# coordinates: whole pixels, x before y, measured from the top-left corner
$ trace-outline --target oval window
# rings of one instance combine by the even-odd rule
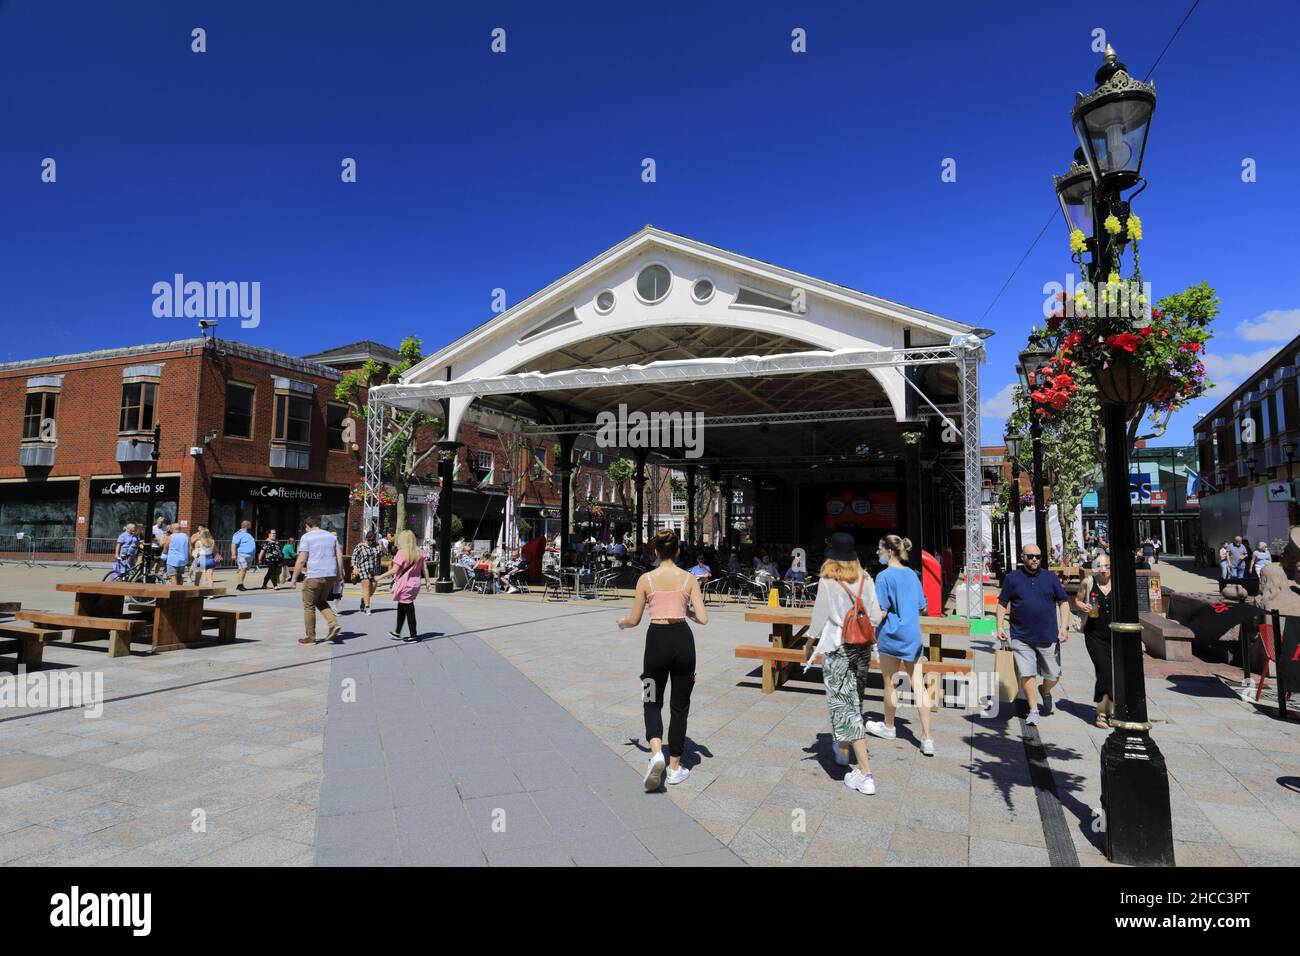
[[[692,290],[692,295],[696,302],[703,303],[710,300],[714,292],[715,287],[711,280],[706,278],[700,278],[694,284]]]
[[[596,297],[596,307],[597,311],[603,314],[611,312],[615,304],[615,294],[610,290],[604,290]]]

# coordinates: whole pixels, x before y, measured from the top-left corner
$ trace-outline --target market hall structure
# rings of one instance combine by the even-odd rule
[[[732,478],[754,481],[753,538],[756,546],[801,546],[815,552],[833,530],[848,530],[866,555],[882,534],[902,532],[934,553],[951,547],[967,582],[957,610],[977,616],[982,613],[981,482],[978,372],[987,331],[655,228],[648,226],[428,357],[395,383],[370,389],[365,475],[367,520],[376,516],[386,429],[372,426],[392,409],[419,410],[445,422],[439,469],[443,489],[450,489],[457,430],[472,405],[512,418],[523,436],[553,435],[560,446],[562,537],[567,543],[572,451],[580,435],[594,440],[609,416],[705,416],[702,447],[621,447],[635,465],[636,537],[643,536],[645,464],[653,455],[685,473],[692,509],[696,476],[702,471],[724,488],[719,500],[730,506]],[[441,535],[438,590],[450,590],[450,535]],[[440,526],[451,527],[450,494],[439,500]],[[691,544],[697,539],[696,515],[689,514],[684,535]]]

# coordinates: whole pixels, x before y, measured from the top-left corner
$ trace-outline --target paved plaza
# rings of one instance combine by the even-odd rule
[[[620,632],[614,624],[627,601],[540,602],[539,596],[423,595],[418,602],[423,641],[409,646],[387,638],[396,615],[387,594],[377,597],[373,616],[362,615],[350,590],[343,604],[344,642],[302,648],[299,595],[283,590],[226,596],[220,604],[250,609],[236,644],[110,659],[105,644],[46,646],[47,671],[103,671],[103,716],[0,708],[0,861],[8,865],[723,865],[838,864],[1103,866],[1098,753],[1107,733],[1092,726],[1092,669],[1079,634],[1066,643],[1058,710],[1034,732],[1003,706],[995,717],[944,707],[935,720],[936,757],[919,754],[913,714],[900,710],[898,741],[870,740],[878,793],[870,798],[846,790],[831,755],[825,698],[818,682],[797,680],[764,697],[755,663],[734,658],[735,645],[765,643],[765,626],[743,622],[743,607],[713,607],[709,626],[695,628],[699,663],[686,755],[690,778],[665,792],[644,794],[640,670],[644,628]],[[1300,723],[1283,724],[1239,697],[1231,670],[1206,664],[1149,661],[1147,682],[1154,737],[1168,759],[1178,864],[1300,865]],[[55,610],[69,607],[53,583],[102,576],[102,571],[0,567],[0,600]],[[992,672],[992,638],[975,638],[975,671]],[[863,707],[879,715],[879,678]],[[10,656],[0,659],[0,675],[15,670]]]

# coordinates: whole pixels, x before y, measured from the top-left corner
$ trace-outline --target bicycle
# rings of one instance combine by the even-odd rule
[[[168,578],[153,571],[156,557],[161,550],[154,544],[150,549],[155,553],[144,557],[137,555],[135,563],[123,571],[121,559],[115,560],[113,568],[104,576],[103,581],[119,581],[129,583],[166,583]]]

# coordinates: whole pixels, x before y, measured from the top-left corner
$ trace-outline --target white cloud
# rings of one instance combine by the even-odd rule
[[[1238,381],[1251,375],[1279,351],[1280,346],[1273,346],[1256,352],[1222,354],[1210,351],[1205,354],[1203,359],[1208,379],[1221,388],[1227,387],[1227,381]]]
[[[1241,321],[1236,328],[1236,335],[1247,341],[1285,342],[1300,334],[1300,309],[1269,310],[1252,320]]]
[[[1010,416],[1013,410],[1013,395],[1016,387],[1016,383],[1009,383],[991,397],[982,402],[980,406],[980,414],[982,418],[1004,419]]]

